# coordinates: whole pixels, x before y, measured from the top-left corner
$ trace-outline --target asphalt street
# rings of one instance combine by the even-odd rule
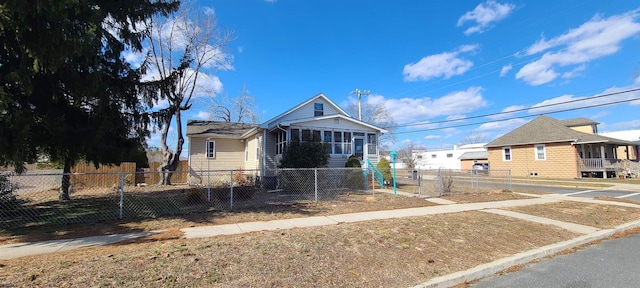
[[[634,234],[627,237],[611,240],[607,240],[599,244],[590,246],[582,250],[566,255],[557,256],[550,259],[544,258],[539,263],[529,264],[522,270],[499,276],[493,276],[482,280],[471,287],[558,287],[584,288],[589,287],[640,287],[640,275],[638,265],[640,257],[640,234]]]

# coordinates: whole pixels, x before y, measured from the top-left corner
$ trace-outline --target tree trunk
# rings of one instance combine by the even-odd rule
[[[171,178],[178,166],[180,162],[180,156],[182,148],[184,142],[184,138],[182,134],[181,117],[180,108],[175,112],[176,122],[176,131],[178,136],[178,140],[176,144],[176,148],[175,153],[169,149],[166,143],[167,138],[170,125],[172,117],[167,117],[168,119],[165,123],[162,129],[161,134],[161,147],[163,151],[163,156],[162,165],[158,167],[158,171],[161,177],[159,185],[171,185]]]
[[[69,193],[70,189],[70,183],[71,163],[72,162],[67,159],[65,159],[64,164],[62,180],[59,193],[59,201],[69,201],[70,199]]]

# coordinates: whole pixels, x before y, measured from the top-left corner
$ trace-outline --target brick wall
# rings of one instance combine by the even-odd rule
[[[546,160],[536,160],[535,151],[535,145],[511,146],[512,161],[503,161],[502,147],[490,148],[488,149],[490,169],[504,170],[511,169],[511,176],[518,177],[562,178],[575,178],[580,176],[578,170],[578,156],[577,151],[570,143],[555,143],[545,144],[546,156]],[[537,176],[531,176],[531,173],[537,173]]]

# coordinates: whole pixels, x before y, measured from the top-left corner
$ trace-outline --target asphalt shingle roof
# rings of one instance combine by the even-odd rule
[[[582,118],[577,118],[562,120],[558,120],[560,123],[568,127],[584,126],[596,124],[596,125],[601,123],[599,123],[587,118],[581,117]]]
[[[516,145],[538,144],[564,142],[591,143],[601,143],[606,142],[614,144],[629,145],[635,145],[636,143],[589,133],[580,132],[567,127],[563,122],[547,116],[539,116],[533,120],[496,139],[492,142],[488,143],[486,147],[498,147]]]
[[[238,138],[247,132],[259,126],[258,124],[235,123],[233,122],[204,121],[196,120],[189,120],[187,124],[187,136],[193,136],[204,135],[212,137],[223,137]]]

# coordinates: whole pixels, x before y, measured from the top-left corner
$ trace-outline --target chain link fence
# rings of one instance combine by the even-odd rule
[[[512,182],[510,170],[486,170],[464,169],[442,169],[420,170],[409,170],[404,169],[396,171],[396,186],[399,191],[411,193],[426,197],[441,197],[447,195],[458,193],[479,192],[485,192],[498,190],[503,191],[512,191]]]
[[[0,175],[0,228],[8,228],[50,224],[57,225],[80,223],[92,223],[125,219],[152,218],[225,210],[253,209],[271,205],[281,205],[289,203],[339,200],[341,196],[350,193],[374,193],[373,190],[366,190],[368,183],[361,168],[327,169],[280,169],[276,177],[259,177],[260,173],[256,170],[176,171],[171,176],[173,185],[163,186],[156,183],[161,179],[158,172],[88,173],[30,173],[17,175],[12,173]],[[69,186],[68,195],[69,201],[62,201],[60,186]]]
[[[112,173],[78,173],[64,174],[56,171],[52,173],[0,174],[0,228],[8,228],[50,224],[61,225],[79,223],[91,223],[129,219],[166,217],[225,210],[257,209],[268,206],[288,205],[293,203],[327,201],[341,201],[349,195],[375,196],[375,193],[383,193],[371,173],[358,168],[316,168],[312,169],[279,169],[275,177],[261,177],[258,170],[175,171],[171,177],[173,185],[163,186],[157,183],[161,177],[157,171]],[[498,190],[511,190],[511,179],[509,170],[439,170],[397,171],[396,185],[399,191],[411,193],[424,197],[437,197],[453,193],[474,192]],[[69,186],[68,195],[61,195],[61,186]],[[69,201],[61,201],[62,196],[68,196]]]

